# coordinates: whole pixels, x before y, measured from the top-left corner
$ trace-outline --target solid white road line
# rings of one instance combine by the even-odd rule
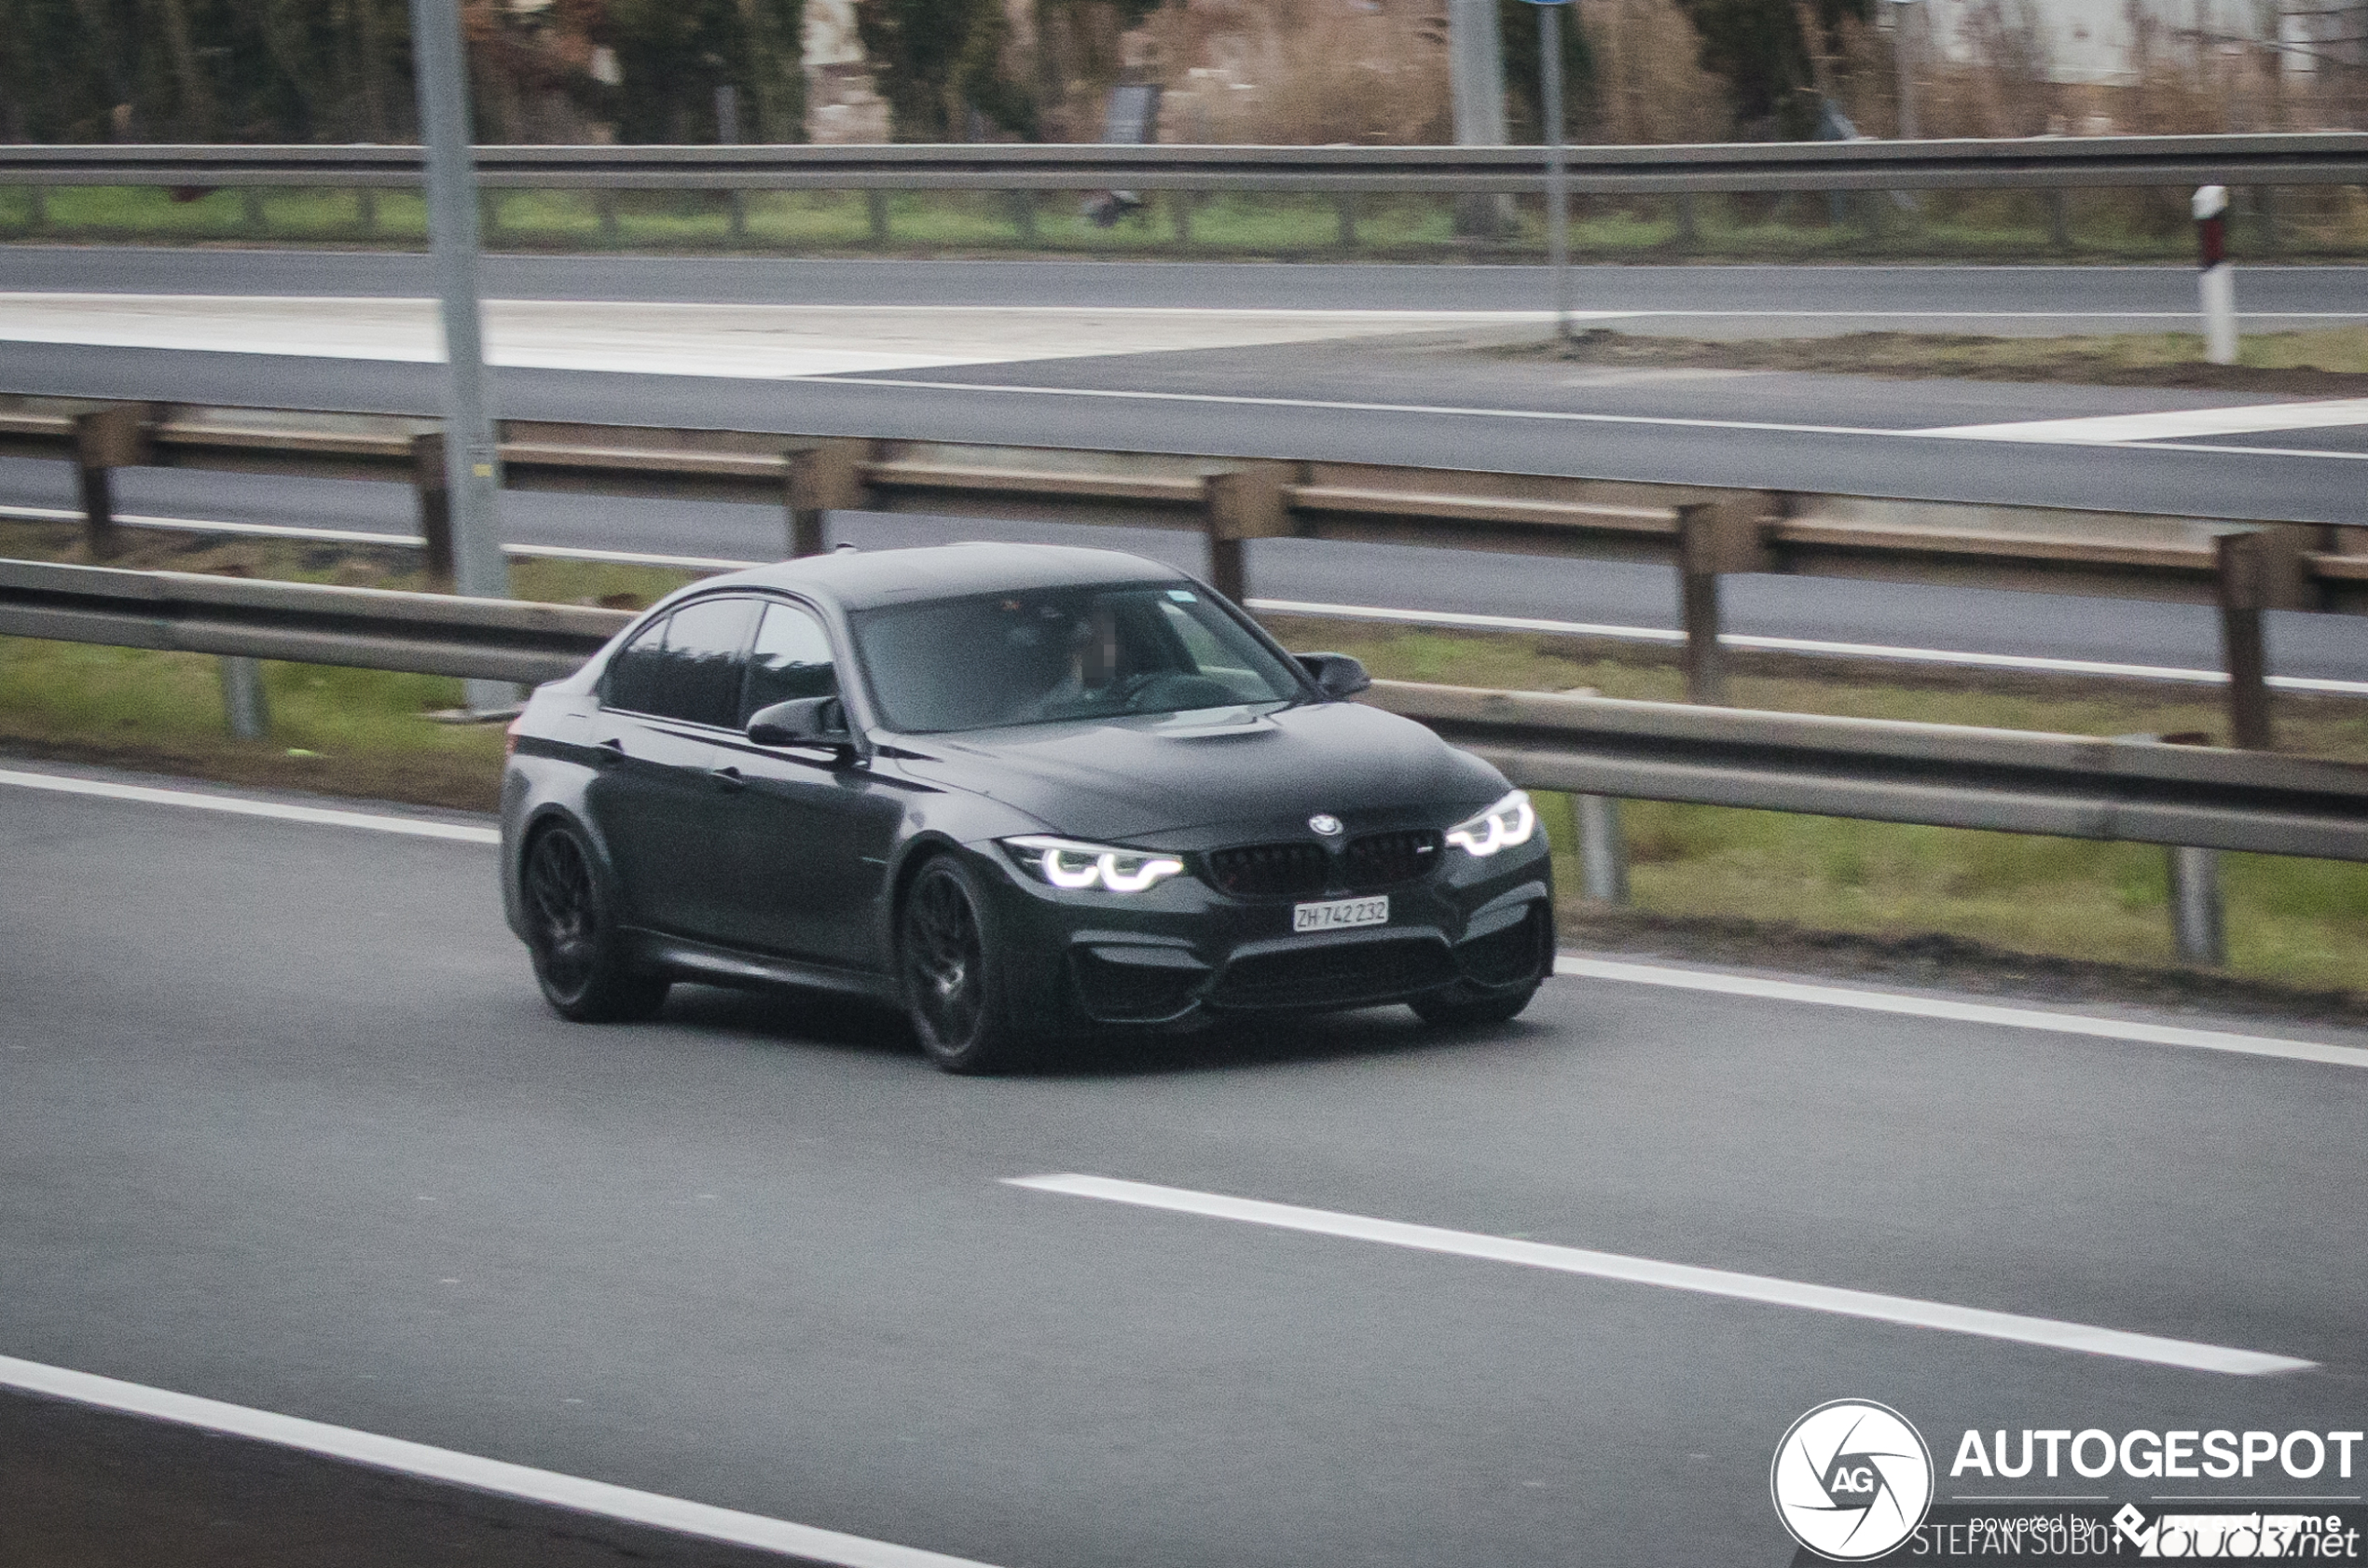
[[[2301,1370],[2316,1365],[2308,1360],[2065,1322],[1329,1211],[1085,1175],[1064,1174],[1003,1179],[1008,1186],[1553,1271],[2211,1372],[2245,1376]]]
[[[1266,309],[860,306],[488,299],[485,305],[488,364],[509,367],[774,379],[1077,357],[1245,347],[1546,323],[1546,312]],[[0,292],[0,338],[27,342],[436,364],[444,353],[432,299],[403,297],[180,296]],[[1625,313],[1583,311],[1589,320]]]
[[[2362,1068],[2368,1068],[2368,1049],[1999,1005],[1565,955],[1556,960],[1557,974],[1927,1018]]]
[[[66,776],[0,769],[0,786],[202,810],[237,815],[481,845],[499,844],[499,832],[491,828],[433,820],[278,803],[194,791],[173,790]]]
[[[420,535],[375,531],[220,520],[187,519],[117,513],[113,520],[127,527],[228,535],[296,539],[324,543],[346,543],[393,547],[422,547],[425,542]],[[85,515],[81,510],[0,502],[0,516],[21,520],[81,522]]]
[[[1375,403],[1336,399],[1066,387],[847,375],[824,378],[784,378],[829,386],[862,386],[979,395],[1001,395],[1319,410],[1330,412],[1421,415],[1425,417],[1488,419],[1549,423],[1744,431],[1781,433],[1918,440],[1953,440],[1954,436],[1895,427],[1865,427],[1525,408]],[[2368,461],[2368,452],[2306,448],[2239,448],[2152,441],[2090,443],[2133,452],[2185,451],[2222,455],[2261,455],[2343,461]]]
[[[0,1387],[277,1445],[388,1471],[679,1534],[851,1568],[986,1568],[969,1560],[588,1479],[7,1356],[0,1356]]]
[[[2368,423],[2368,397],[2232,406],[2147,413],[1930,428],[1915,433],[1929,437],[2094,445],[2148,441],[2158,438],[2193,438],[2266,432],[2347,427]]]
[[[166,530],[292,539],[327,543],[347,543],[394,548],[420,548],[426,541],[415,534],[246,522],[176,518],[139,515],[117,515],[114,520],[122,526]],[[503,544],[503,554],[514,557],[574,559],[669,567],[709,571],[733,571],[772,563],[764,561],[544,545]],[[39,521],[80,521],[84,514],[77,510],[0,503],[0,516]]]
[[[2227,684],[2225,671],[2018,655],[1908,648],[1722,632],[1718,640],[1725,647],[1890,661],[2202,684]],[[1267,613],[1609,639],[1676,645],[1685,636],[1675,629],[1569,622],[1549,619],[1257,598],[1244,601],[1252,611]],[[2368,682],[2271,675],[2266,681],[2275,688],[2368,696]]]

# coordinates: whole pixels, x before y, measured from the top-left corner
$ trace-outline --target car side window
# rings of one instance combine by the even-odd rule
[[[659,716],[709,726],[731,727],[736,723],[744,654],[757,602],[750,598],[727,597],[694,601],[676,611],[669,620],[662,670],[651,711]]]
[[[738,720],[743,724],[760,709],[783,701],[838,695],[838,683],[832,647],[825,628],[816,616],[801,607],[777,602],[766,605],[748,665],[745,692]]]
[[[666,637],[670,617],[663,617],[648,626],[611,661],[606,672],[604,703],[609,707],[637,712],[655,712],[660,681],[665,664]]]

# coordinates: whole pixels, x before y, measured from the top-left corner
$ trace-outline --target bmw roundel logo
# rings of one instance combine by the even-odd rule
[[[1771,1469],[1770,1483],[1776,1508],[1787,1532],[1812,1554],[1834,1561],[1858,1561],[1879,1557],[1899,1547],[1921,1525],[1932,1502],[1934,1468],[1929,1451],[1915,1427],[1894,1410],[1872,1401],[1844,1399],[1824,1404],[1797,1420],[1781,1440]]]
[[[1317,834],[1328,837],[1340,834],[1343,830],[1342,822],[1335,816],[1326,813],[1318,813],[1308,819],[1308,827]]]

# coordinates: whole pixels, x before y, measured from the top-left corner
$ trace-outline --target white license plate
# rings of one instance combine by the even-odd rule
[[[1389,898],[1382,896],[1297,904],[1293,911],[1293,930],[1298,933],[1317,932],[1385,924],[1389,918]]]

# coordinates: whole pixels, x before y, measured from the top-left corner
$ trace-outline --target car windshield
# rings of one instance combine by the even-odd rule
[[[1298,673],[1195,586],[1163,584],[1061,587],[878,608],[853,616],[854,634],[877,707],[889,727],[906,733],[928,733],[1294,701],[1303,694]]]

